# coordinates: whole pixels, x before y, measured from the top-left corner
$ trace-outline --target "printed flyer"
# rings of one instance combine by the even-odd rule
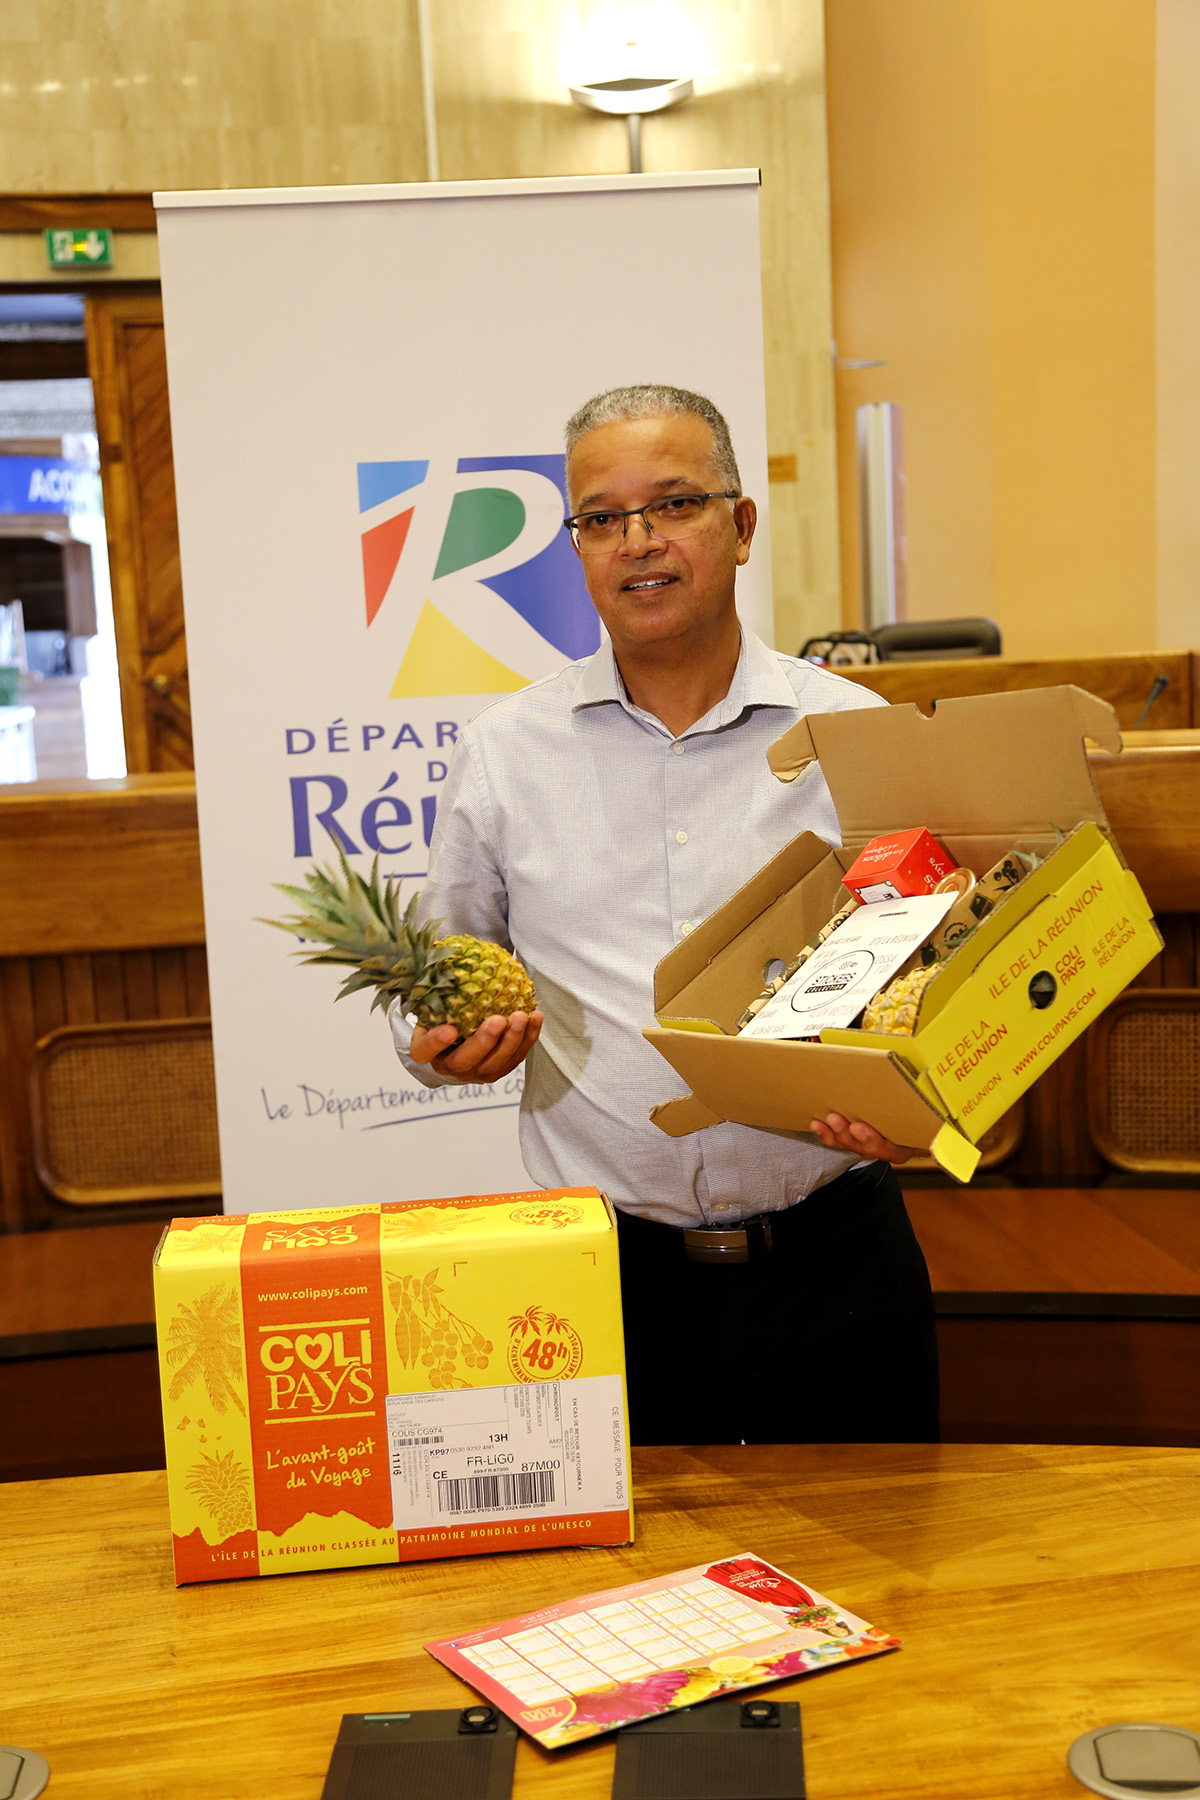
[[[555,1749],[722,1694],[788,1678],[901,1647],[900,1640],[860,1618],[751,1553],[741,1551],[730,1558],[568,1601],[483,1629],[426,1644],[426,1648],[546,1749]]]

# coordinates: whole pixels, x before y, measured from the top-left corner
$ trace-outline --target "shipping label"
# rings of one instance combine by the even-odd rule
[[[390,1394],[386,1405],[394,1522],[398,1530],[491,1520],[504,1515],[533,1518],[622,1511],[629,1506],[622,1377],[613,1375],[433,1393]]]

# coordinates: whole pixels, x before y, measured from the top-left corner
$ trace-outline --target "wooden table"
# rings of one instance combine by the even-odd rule
[[[55,1800],[317,1800],[342,1712],[463,1705],[469,1691],[420,1648],[423,1640],[566,1598],[750,1548],[905,1639],[903,1651],[779,1686],[802,1704],[811,1800],[1030,1800],[1082,1794],[1064,1767],[1069,1742],[1091,1727],[1128,1718],[1200,1726],[1200,1451],[944,1445],[659,1449],[634,1452],[638,1542],[627,1550],[564,1550],[173,1588],[169,1563],[165,1476],[152,1472],[0,1486],[3,1738],[47,1756]],[[518,1799],[607,1800],[614,1750],[606,1738],[554,1757],[521,1740],[514,1791]]]

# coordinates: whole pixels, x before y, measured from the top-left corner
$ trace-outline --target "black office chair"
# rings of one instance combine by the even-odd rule
[[[1000,630],[993,620],[982,618],[965,618],[949,620],[909,621],[876,627],[870,634],[883,661],[909,661],[1001,655],[1002,651]]]

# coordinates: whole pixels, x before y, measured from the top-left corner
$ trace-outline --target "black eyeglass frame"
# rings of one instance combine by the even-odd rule
[[[621,542],[625,541],[629,518],[640,515],[647,534],[653,537],[660,536],[646,517],[647,510],[671,500],[698,499],[705,503],[711,498],[742,499],[742,494],[728,490],[718,490],[705,493],[680,493],[663,495],[659,500],[648,502],[644,507],[631,509],[601,508],[564,518],[563,525],[570,533],[578,548],[579,544],[577,533],[580,520],[606,514],[622,519]],[[660,541],[672,541],[660,537]]]

